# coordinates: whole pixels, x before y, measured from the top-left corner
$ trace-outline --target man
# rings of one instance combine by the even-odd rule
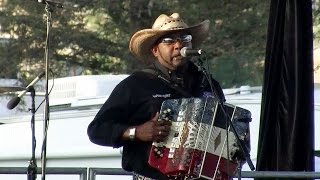
[[[111,146],[115,148],[123,146],[122,166],[124,170],[131,171],[142,176],[154,179],[168,179],[168,177],[148,164],[149,151],[153,142],[164,141],[169,134],[171,122],[165,121],[157,121],[162,102],[167,99],[173,99],[187,97],[201,97],[205,91],[211,91],[209,84],[202,72],[193,64],[188,59],[181,57],[180,52],[183,47],[187,47],[191,48],[194,45],[198,45],[207,37],[209,29],[209,20],[206,20],[199,24],[194,26],[189,26],[183,21],[177,12],[169,16],[162,14],[155,21],[151,29],[144,29],[137,32],[133,35],[130,41],[129,48],[133,55],[149,67],[148,68],[132,74],[117,85],[88,128],[88,136],[93,143],[105,146]],[[211,79],[214,87],[217,91],[219,98],[224,102],[224,96],[221,88],[217,81]]]

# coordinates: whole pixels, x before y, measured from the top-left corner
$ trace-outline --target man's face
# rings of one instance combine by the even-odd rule
[[[160,63],[166,67],[171,70],[175,70],[178,67],[186,62],[185,58],[184,58],[180,55],[180,51],[183,47],[187,47],[191,48],[192,46],[191,39],[192,41],[192,36],[188,34],[181,32],[176,32],[178,33],[173,33],[166,35],[159,39],[155,45],[153,46],[151,50],[154,55]]]

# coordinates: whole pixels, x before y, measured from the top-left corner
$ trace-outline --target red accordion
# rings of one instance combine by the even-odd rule
[[[204,98],[195,98],[173,99],[164,101],[161,108],[159,120],[170,120],[172,123],[170,134],[165,142],[154,142],[151,148],[149,158],[149,165],[157,169],[168,176],[178,177],[182,176],[190,178],[189,179],[201,177],[207,179],[230,179],[236,171],[240,163],[245,163],[234,132],[228,127],[229,121],[225,118],[230,118],[240,138],[246,145],[250,146],[249,127],[249,123],[251,120],[251,114],[248,110],[228,104],[224,104],[224,114],[217,100],[212,97],[206,97]]]

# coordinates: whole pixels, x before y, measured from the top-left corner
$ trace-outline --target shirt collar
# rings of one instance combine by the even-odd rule
[[[188,65],[187,64],[189,63],[187,63],[183,66],[174,71],[171,70],[162,65],[159,61],[154,61],[153,66],[162,73],[165,77],[166,78],[182,87],[184,86],[184,76],[183,72],[186,71]]]

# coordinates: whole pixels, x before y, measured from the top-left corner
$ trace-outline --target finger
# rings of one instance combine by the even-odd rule
[[[171,129],[169,126],[167,129],[166,127],[163,131],[167,133],[168,135],[170,133]]]
[[[164,137],[169,135],[171,128],[170,127],[162,126],[158,128],[157,129],[156,131],[158,136],[164,136]]]
[[[157,135],[157,140],[161,142],[165,142],[167,140],[169,133],[167,132],[160,131],[158,137]]]
[[[162,142],[164,138],[162,137],[163,135],[161,131],[157,131],[155,132],[156,134],[154,137],[154,141],[157,142]]]
[[[167,137],[170,133],[170,131],[160,131],[162,132],[162,136],[165,137]]]
[[[151,120],[153,121],[157,121],[159,117],[159,112],[157,112]]]
[[[166,125],[161,125],[163,126],[159,126],[158,130],[159,128],[159,131],[167,131],[165,132],[170,131],[171,127],[172,126]]]
[[[164,132],[160,131],[158,131],[157,134],[156,139],[159,141],[163,141],[165,136]]]
[[[161,126],[171,126],[172,122],[170,121],[160,120],[159,122],[158,120],[158,125]]]
[[[169,132],[165,130],[160,130],[158,131],[157,132],[157,136],[163,137],[167,136]]]

